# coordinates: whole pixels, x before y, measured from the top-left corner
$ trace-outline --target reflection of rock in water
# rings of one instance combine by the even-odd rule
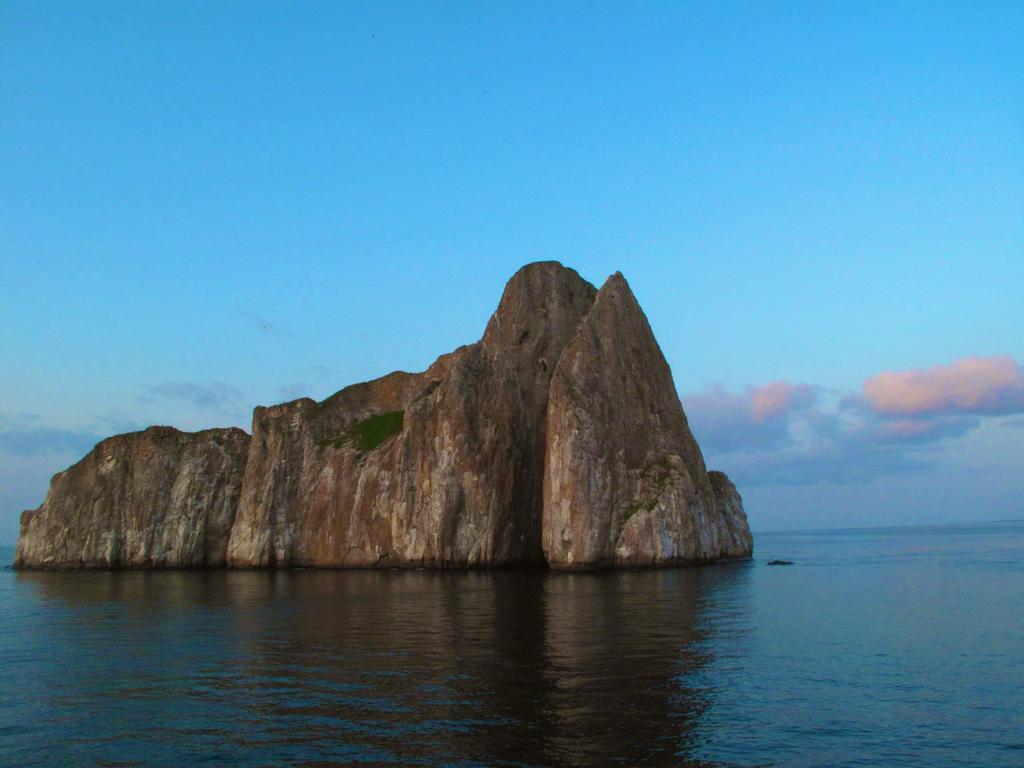
[[[551,706],[555,721],[551,728],[554,758],[561,764],[586,765],[615,762],[629,765],[678,763],[677,752],[706,705],[699,692],[678,690],[676,680],[689,667],[705,661],[696,646],[701,637],[694,621],[698,572],[690,571],[633,572],[588,576],[573,575],[550,581],[547,604],[547,642],[550,664],[558,684]]]
[[[142,735],[158,721],[166,749],[154,763],[187,760],[190,750],[212,748],[226,761],[265,760],[311,764],[369,760],[382,764],[415,762],[550,765],[628,764],[687,765],[689,738],[714,692],[684,688],[685,676],[705,663],[699,603],[732,568],[590,574],[550,574],[540,570],[465,573],[300,571],[22,574],[52,601],[67,605],[66,619],[57,631],[77,660],[43,683],[66,698],[70,687],[87,705],[116,709],[115,723],[101,723],[89,738],[122,738],[135,726]]]

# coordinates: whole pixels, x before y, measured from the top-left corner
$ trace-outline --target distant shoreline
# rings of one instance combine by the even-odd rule
[[[833,528],[781,529],[772,529],[768,530],[756,529],[751,532],[756,535],[793,534],[820,533],[837,533],[841,532],[902,530],[928,528],[943,528],[988,525],[1014,523],[1024,523],[1024,517],[1020,518],[1006,518],[995,520],[948,522],[949,523],[927,523],[879,526],[864,526]]]

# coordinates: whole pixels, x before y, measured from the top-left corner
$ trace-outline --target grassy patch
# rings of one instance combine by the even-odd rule
[[[658,499],[668,486],[671,478],[671,471],[672,467],[668,457],[662,457],[661,459],[645,468],[644,473],[654,487],[652,496],[641,501],[635,502],[622,511],[619,525],[623,525],[634,515],[642,510],[650,512],[656,508]]]
[[[374,449],[389,438],[397,434],[402,430],[404,421],[404,411],[400,410],[370,417],[354,424],[349,427],[347,434],[351,440],[359,450],[366,452]]]
[[[339,437],[317,441],[317,445],[324,447],[329,446],[337,448],[351,446],[362,452],[372,451],[388,439],[399,433],[403,429],[404,417],[404,411],[400,410],[382,414],[376,415],[350,425],[344,434]]]
[[[625,509],[621,516],[621,525],[624,525],[633,515],[642,510],[650,512],[654,510],[657,505],[657,498],[651,498],[642,502],[638,502],[631,505]]]

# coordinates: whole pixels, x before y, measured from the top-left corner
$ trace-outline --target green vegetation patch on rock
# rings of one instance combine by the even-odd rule
[[[351,446],[364,453],[372,451],[388,439],[402,431],[404,420],[404,410],[398,410],[369,417],[350,425],[342,436],[317,441],[317,445],[324,447],[329,446],[337,448]]]
[[[653,495],[631,504],[620,513],[620,527],[624,525],[633,515],[642,510],[650,512],[656,508],[659,498],[669,485],[671,477],[671,462],[667,456],[663,456],[657,461],[644,468],[643,474],[653,487]]]

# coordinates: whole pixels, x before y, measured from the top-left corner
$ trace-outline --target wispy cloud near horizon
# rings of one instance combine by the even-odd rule
[[[702,447],[726,451],[745,448],[768,449],[779,445],[788,438],[791,417],[796,413],[813,407],[818,399],[818,387],[778,381],[759,387],[748,387],[741,393],[732,393],[720,384],[713,385],[702,392],[683,396],[681,400],[690,420],[697,425],[693,428],[700,433]]]
[[[893,473],[915,471],[929,467],[941,441],[964,436],[981,425],[983,419],[1024,413],[1024,374],[1018,364],[1010,357],[967,357],[943,366],[897,372],[886,371],[866,379],[858,393],[834,393],[811,384],[779,381],[733,394],[720,385],[681,397],[694,433],[710,460],[749,485],[809,485],[823,482],[849,483]]]

